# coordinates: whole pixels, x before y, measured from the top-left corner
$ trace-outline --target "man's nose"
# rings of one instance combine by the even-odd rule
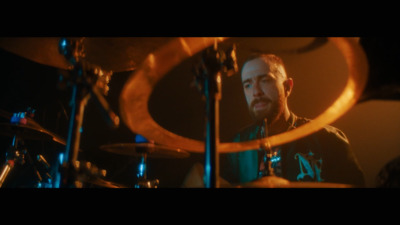
[[[257,82],[255,85],[254,83],[253,90],[253,96],[255,97],[262,96],[264,93],[259,84]]]

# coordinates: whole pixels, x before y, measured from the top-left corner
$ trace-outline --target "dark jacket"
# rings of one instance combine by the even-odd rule
[[[272,161],[272,165],[276,176],[284,178],[290,181],[312,181],[332,183],[349,184],[359,187],[365,187],[365,180],[364,175],[350,147],[349,142],[344,133],[336,128],[328,125],[319,131],[298,140],[279,146],[272,148],[275,153]],[[264,151],[258,150],[250,150],[237,153],[226,153],[220,155],[220,176],[232,184],[240,184],[256,180],[261,176],[259,173]],[[254,124],[244,129],[236,135],[233,142],[239,142],[253,140],[261,138],[260,134],[261,124]],[[306,123],[311,120],[304,118],[298,117],[292,113],[289,120],[292,124],[289,129],[293,129]]]

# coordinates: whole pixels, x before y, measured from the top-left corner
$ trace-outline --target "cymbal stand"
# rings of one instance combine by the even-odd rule
[[[75,183],[78,175],[78,168],[76,164],[77,163],[84,112],[87,103],[91,96],[94,96],[96,101],[99,105],[106,118],[109,125],[114,128],[119,127],[119,118],[116,114],[112,112],[107,102],[102,95],[101,90],[104,94],[108,94],[108,83],[113,72],[101,70],[98,66],[90,64],[84,60],[84,38],[74,39],[61,38],[59,44],[59,51],[73,66],[70,73],[63,73],[61,77],[61,86],[66,86],[68,85],[72,87],[71,106],[71,110],[66,148],[62,164],[60,167],[60,182],[57,186],[61,188],[77,187]]]
[[[229,76],[237,72],[237,68],[235,46],[229,49],[225,52],[220,49],[216,43],[211,47],[207,48],[203,53],[201,62],[195,69],[196,86],[203,93],[206,103],[206,126],[205,149],[204,183],[206,188],[219,188],[219,156],[218,152],[219,138],[219,102],[221,99],[221,89],[222,83],[221,72],[226,72]]]
[[[3,186],[4,182],[8,176],[10,172],[14,169],[16,165],[24,165],[26,161],[25,159],[28,159],[28,162],[34,166],[35,173],[38,178],[39,182],[41,182],[42,178],[34,165],[32,160],[27,150],[23,145],[24,142],[19,132],[24,132],[17,129],[16,127],[15,133],[13,137],[11,146],[6,153],[6,161],[1,172],[0,177],[0,188]],[[27,120],[25,117],[27,112],[21,112],[19,113],[15,113],[13,117],[11,118],[10,123],[19,124],[26,124]]]
[[[158,179],[152,180],[148,180],[147,177],[147,153],[141,153],[140,159],[138,167],[137,175],[138,181],[136,185],[135,183],[135,188],[157,188],[159,184],[159,180]]]
[[[30,163],[33,167],[33,169],[38,180],[38,184],[42,183],[43,179],[33,162],[33,161],[28,152],[26,148],[22,147],[19,143],[23,143],[22,139],[16,135],[13,138],[12,144],[8,150],[6,156],[6,161],[1,172],[0,177],[0,188],[3,186],[4,182],[12,170],[18,165],[24,165],[27,159],[29,164]]]
[[[18,139],[16,134],[13,138],[12,144],[6,155],[6,162],[3,166],[2,173],[1,171],[0,178],[0,186],[1,188],[5,180],[11,171],[15,166],[16,163],[20,164],[24,164],[25,160],[24,161],[25,152],[27,151],[22,151],[22,152],[18,150],[18,145],[19,137]]]

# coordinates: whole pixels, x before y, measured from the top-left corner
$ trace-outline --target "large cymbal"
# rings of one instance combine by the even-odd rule
[[[117,143],[119,144],[104,145],[99,148],[105,151],[122,155],[134,156],[138,157],[146,154],[150,158],[184,158],[189,157],[189,153],[183,150],[161,145],[149,143]]]
[[[181,148],[191,152],[204,153],[205,149],[204,142],[181,136],[171,132],[159,125],[152,117],[149,112],[148,103],[151,95],[156,85],[170,70],[189,58],[215,43],[215,42],[222,43],[228,42],[235,43],[236,38],[176,38],[149,55],[143,63],[135,70],[127,81],[120,95],[120,114],[124,122],[133,133],[139,133],[149,140],[153,140],[158,143],[173,147]],[[355,38],[327,38],[340,52],[344,56],[347,66],[349,76],[345,87],[336,101],[321,114],[310,122],[298,128],[287,132],[262,139],[251,141],[235,143],[219,143],[218,148],[219,153],[239,152],[253,149],[257,149],[262,145],[276,146],[290,142],[315,132],[327,125],[332,123],[350,109],[361,95],[366,83],[368,67],[367,59],[363,50]],[[259,45],[259,51],[270,51],[269,47],[264,48],[260,46],[262,40],[252,38],[249,42],[253,43],[253,53]],[[269,43],[268,47],[273,45],[274,40],[266,38],[265,43]],[[237,53],[238,58],[241,56]]]
[[[88,62],[99,66],[103,69],[115,72],[131,71],[135,69],[145,58],[148,54],[165,44],[172,38],[156,37],[118,37],[112,38],[86,37],[83,40],[85,58]],[[59,52],[58,48],[60,37],[17,37],[15,38],[0,38],[0,47],[12,53],[38,63],[62,69],[69,70],[73,66]]]

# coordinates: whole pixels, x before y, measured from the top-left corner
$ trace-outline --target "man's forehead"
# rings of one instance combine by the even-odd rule
[[[274,77],[275,77],[275,75],[267,71],[263,70],[252,70],[254,71],[250,71],[247,73],[242,74],[242,81],[247,80],[249,80],[253,78],[258,78],[267,76]]]
[[[267,75],[270,71],[270,64],[264,61],[263,59],[258,58],[247,62],[247,63],[244,64],[241,75],[242,75],[242,79],[245,79],[250,78],[256,76],[263,75]]]
[[[254,77],[264,75],[270,75],[274,76],[273,72],[272,74],[273,67],[278,67],[279,69],[278,68],[279,71],[284,73],[284,71],[281,71],[280,65],[277,65],[272,62],[267,62],[269,61],[263,58],[256,58],[245,63],[242,68],[241,74],[242,80],[245,80]]]

